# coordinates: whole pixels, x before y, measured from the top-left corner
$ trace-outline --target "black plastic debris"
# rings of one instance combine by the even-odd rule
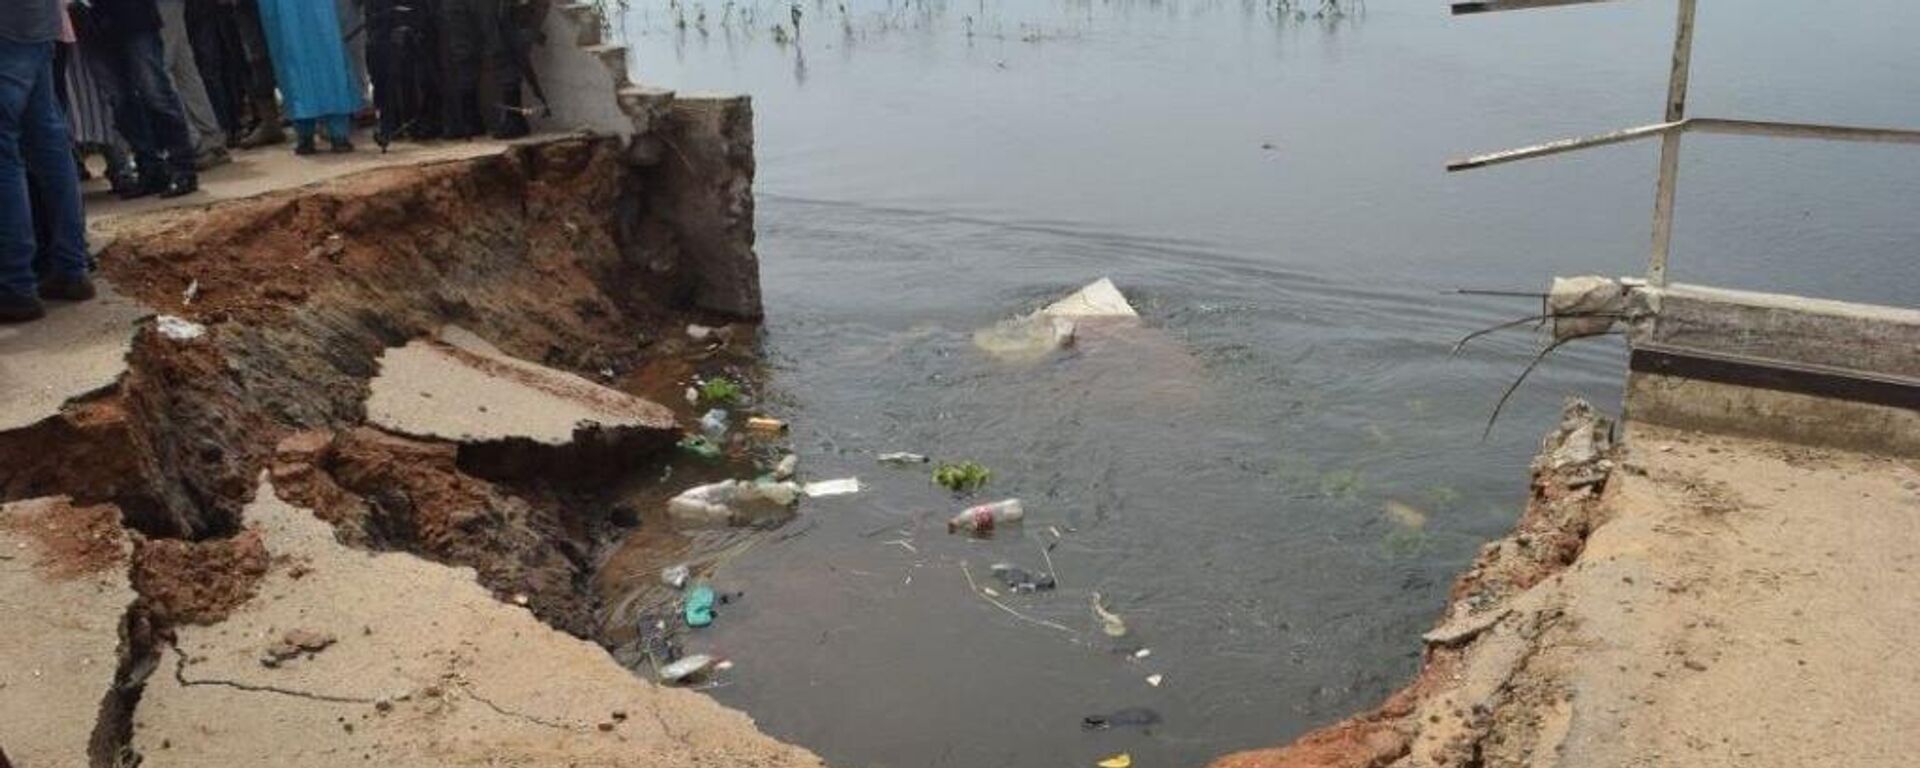
[[[1031,572],[1023,568],[1007,563],[998,563],[991,566],[991,572],[997,578],[1013,593],[1028,593],[1053,590],[1056,585],[1054,577],[1050,574],[1043,572]]]
[[[1127,707],[1108,713],[1088,715],[1082,719],[1082,728],[1086,730],[1104,730],[1129,727],[1146,728],[1159,724],[1162,719],[1158,711],[1145,707]]]

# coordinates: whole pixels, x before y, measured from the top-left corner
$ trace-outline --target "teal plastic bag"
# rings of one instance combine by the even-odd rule
[[[687,594],[684,603],[684,617],[688,626],[697,628],[710,625],[713,620],[713,612],[716,596],[711,587],[703,583],[691,589]]]

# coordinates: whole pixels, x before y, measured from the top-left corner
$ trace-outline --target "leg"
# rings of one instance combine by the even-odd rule
[[[241,140],[240,146],[251,148],[284,141],[280,111],[274,95],[276,84],[271,61],[256,4],[251,0],[241,0],[233,9],[250,76],[248,81],[249,101],[254,112],[255,125],[253,130]]]
[[[193,191],[184,187],[197,187],[194,146],[191,141],[184,108],[165,67],[164,50],[158,33],[131,34],[123,42],[128,54],[132,89],[149,117],[155,142],[166,153],[170,184],[164,189],[156,190],[164,196],[175,196]]]
[[[101,41],[84,42],[84,60],[95,84],[110,107],[113,131],[124,143],[132,159],[131,168],[145,179],[158,179],[165,165],[152,132],[148,118],[132,88],[128,53],[125,47]],[[151,194],[147,184],[139,183],[123,172],[124,180],[116,185],[116,192],[123,198],[133,198]]]
[[[480,89],[481,110],[490,134],[497,138],[516,138],[528,134],[529,128],[525,116],[519,111],[521,107],[520,40],[517,30],[511,28],[505,0],[479,0],[479,24],[483,35],[484,69],[488,75],[487,87]]]
[[[189,128],[191,143],[198,157],[224,154],[224,141],[190,43],[185,0],[159,0],[157,4],[162,18],[161,40],[165,69],[182,105]]]
[[[228,90],[225,70],[227,66],[221,41],[221,28],[225,14],[218,6],[208,3],[188,6],[185,22],[192,56],[202,81],[202,87],[208,99],[208,104],[221,131],[223,143],[239,131],[234,112],[232,95]]]
[[[328,115],[323,119],[332,151],[339,153],[351,152],[354,148],[351,142],[351,135],[353,115],[349,114]]]
[[[34,89],[42,82],[39,72],[50,67],[52,44],[23,44],[0,39],[0,321],[32,320],[45,312],[37,300],[38,284],[32,267],[37,250],[25,162],[21,152],[23,136]]]
[[[442,131],[445,138],[470,138],[482,130],[477,112],[479,96],[478,91],[482,41],[476,16],[476,0],[439,0],[439,15],[440,71],[444,85]]]
[[[296,145],[294,152],[298,155],[312,155],[316,150],[314,145],[316,129],[316,121],[312,119],[296,119],[292,121],[296,137]]]
[[[89,256],[85,236],[85,222],[78,177],[72,154],[73,143],[66,116],[56,97],[51,67],[45,67],[30,96],[21,123],[20,153],[37,194],[37,220],[46,234],[35,254],[42,267],[39,286],[42,297],[82,301],[93,297],[93,289],[87,277]]]

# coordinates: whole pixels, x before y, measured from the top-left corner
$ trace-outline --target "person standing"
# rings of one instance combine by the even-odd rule
[[[219,123],[196,60],[190,35],[186,0],[158,0],[157,6],[162,20],[161,37],[166,68],[185,111],[195,151],[197,169],[203,169],[231,161],[225,147],[226,134]]]
[[[222,0],[229,4],[243,55],[246,73],[248,105],[252,114],[252,128],[236,143],[239,148],[255,148],[285,141],[281,108],[275,96],[275,68],[263,28],[260,10],[255,0]]]
[[[95,291],[87,274],[87,251],[78,175],[64,113],[57,100],[52,61],[56,41],[62,34],[64,0],[12,0],[0,18],[0,322],[25,322],[45,315],[42,299],[87,300]],[[36,212],[48,236],[43,243],[35,234]],[[36,211],[31,199],[39,198],[43,209]],[[45,275],[36,274],[36,261],[44,267]]]
[[[195,155],[183,105],[165,66],[164,49],[160,36],[161,22],[156,0],[92,0],[90,11],[80,18],[88,21],[80,31],[80,43],[99,83],[113,97],[116,126],[133,151],[139,175],[139,185],[129,196],[156,194],[164,198],[178,197],[198,190]]]
[[[442,130],[444,138],[461,139],[487,133],[496,138],[517,138],[530,132],[521,104],[521,61],[515,57],[524,54],[523,39],[511,13],[521,4],[513,0],[441,0],[437,6],[441,72],[444,82]]]
[[[325,129],[332,152],[352,152],[350,137],[353,115],[364,105],[363,94],[354,81],[335,4],[321,0],[258,0],[260,19],[284,103],[283,108],[295,125],[297,141],[295,152],[303,155],[315,153],[314,137],[317,129]]]

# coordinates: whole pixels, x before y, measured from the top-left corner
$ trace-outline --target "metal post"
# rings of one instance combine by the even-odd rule
[[[1670,131],[1663,136],[1656,195],[1652,240],[1652,249],[1647,277],[1649,284],[1657,287],[1666,285],[1673,224],[1673,213],[1680,152],[1684,131]],[[1676,32],[1665,117],[1666,123],[1684,121],[1696,5],[1696,0],[1679,0]]]

